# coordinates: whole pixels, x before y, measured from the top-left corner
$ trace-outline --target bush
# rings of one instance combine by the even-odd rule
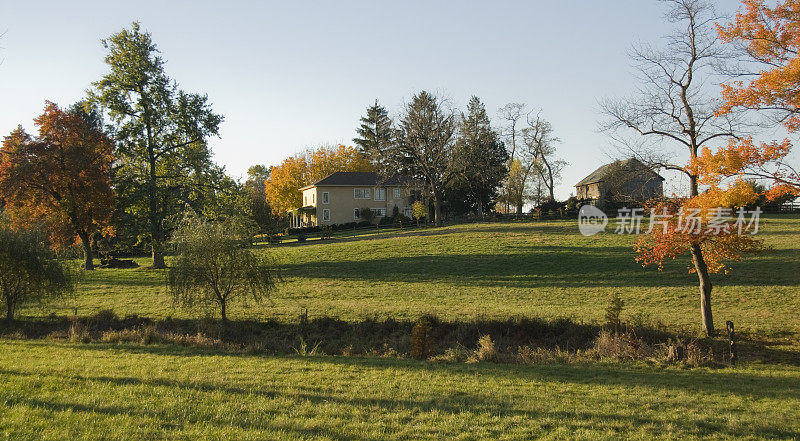
[[[495,347],[495,343],[488,334],[481,336],[478,340],[477,347],[468,361],[474,362],[481,361],[494,361],[497,357],[497,353]]]
[[[621,324],[620,315],[624,307],[624,301],[620,298],[618,293],[615,293],[605,311],[606,327],[615,331],[619,331]]]
[[[428,318],[422,318],[417,321],[412,329],[410,341],[411,347],[411,357],[419,359],[427,359],[431,352],[432,343],[431,332],[431,327]]]

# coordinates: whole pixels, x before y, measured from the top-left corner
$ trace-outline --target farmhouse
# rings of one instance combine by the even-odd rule
[[[577,198],[583,200],[600,208],[606,208],[613,202],[625,204],[640,204],[651,198],[663,196],[663,184],[664,178],[635,158],[620,160],[601,166],[575,185]]]
[[[420,190],[412,186],[409,181],[397,175],[386,178],[374,172],[336,172],[317,182],[299,189],[302,193],[302,207],[290,211],[290,226],[295,228],[302,227],[331,225],[362,221],[361,211],[367,207],[375,214],[375,222],[386,216],[391,216],[396,206],[399,214],[411,217],[411,205],[422,197]]]

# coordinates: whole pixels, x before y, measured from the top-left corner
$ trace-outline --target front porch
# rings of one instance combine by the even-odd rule
[[[317,226],[316,206],[305,206],[293,210],[289,210],[287,213],[289,217],[289,224],[290,228],[300,228]]]

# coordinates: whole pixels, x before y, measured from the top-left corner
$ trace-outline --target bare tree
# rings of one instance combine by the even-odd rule
[[[718,107],[715,90],[710,90],[710,84],[715,84],[716,66],[725,63],[729,56],[718,41],[714,23],[717,18],[712,5],[703,0],[661,0],[670,8],[664,18],[677,27],[675,33],[667,36],[663,47],[657,48],[648,44],[642,44],[632,49],[630,55],[639,73],[640,85],[635,95],[629,98],[603,100],[600,105],[608,120],[600,126],[616,141],[625,156],[633,157],[652,168],[673,170],[684,174],[689,180],[690,196],[697,196],[699,192],[698,174],[687,167],[686,152],[690,159],[695,158],[702,147],[712,142],[736,137],[738,124],[734,114],[719,115],[715,112]],[[710,301],[712,288],[708,268],[699,244],[693,243],[690,250],[694,267],[699,277],[701,300],[701,314],[704,330],[710,335],[714,332]],[[638,139],[625,137],[632,132]]]
[[[561,173],[567,163],[556,156],[556,146],[561,140],[554,136],[552,125],[538,114],[535,118],[531,119],[530,115],[526,116],[527,126],[522,132],[524,142],[523,147],[534,160],[532,165],[535,164],[533,168],[541,182],[546,188],[549,194],[549,200],[555,200],[554,192],[554,188],[560,179]]]
[[[520,126],[523,119],[527,114],[524,103],[515,103],[511,102],[498,109],[498,114],[501,121],[500,134],[505,142],[506,148],[509,154],[509,170],[516,159],[517,151],[517,141],[520,134]],[[510,175],[504,184],[501,197],[505,202],[505,208],[507,213],[509,211],[510,199],[514,198],[509,193],[512,187],[519,187],[519,185],[512,185]]]

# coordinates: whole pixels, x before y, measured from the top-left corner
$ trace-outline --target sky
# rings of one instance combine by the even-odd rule
[[[240,179],[252,164],[276,165],[297,151],[325,144],[352,144],[359,118],[376,98],[395,117],[413,94],[425,89],[443,95],[456,107],[463,110],[472,94],[478,96],[498,124],[497,109],[509,102],[524,103],[550,121],[559,140],[558,155],[568,163],[555,195],[562,200],[574,193],[573,185],[616,153],[605,134],[598,131],[600,98],[628,95],[635,89],[634,70],[626,53],[635,41],[656,41],[671,29],[662,18],[663,6],[654,0],[472,1],[280,1],[147,1],[125,2],[57,1],[18,2],[0,1],[0,132],[5,135],[20,124],[33,132],[32,119],[41,113],[46,99],[65,106],[83,98],[87,89],[106,72],[100,40],[138,20],[151,34],[166,61],[166,71],[185,91],[207,93],[215,112],[224,115],[219,137],[209,141],[216,161]],[[720,13],[734,13],[738,2],[722,0],[717,3]]]

